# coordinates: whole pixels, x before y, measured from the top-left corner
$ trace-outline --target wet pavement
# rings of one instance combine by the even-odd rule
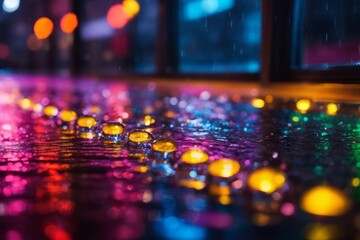
[[[182,87],[162,89],[155,82],[145,83],[61,79],[52,77],[0,76],[0,101],[0,239],[14,240],[39,239],[67,240],[74,239],[310,239],[356,239],[360,237],[360,103],[294,98],[281,98],[269,95],[237,94],[235,90],[223,91],[186,84]]]

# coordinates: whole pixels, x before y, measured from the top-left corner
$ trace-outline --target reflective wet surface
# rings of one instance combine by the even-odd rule
[[[85,79],[76,82],[68,79],[2,76],[0,88],[0,239],[52,239],[56,240],[85,239],[356,239],[360,237],[360,142],[360,117],[359,104],[349,102],[319,101],[308,99],[275,97],[270,95],[260,96],[215,91],[186,84],[180,88],[160,89],[156,83],[100,82]]]

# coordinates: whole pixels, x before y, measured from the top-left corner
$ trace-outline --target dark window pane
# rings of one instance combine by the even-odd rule
[[[260,67],[259,59],[260,51],[261,18],[260,13],[260,0],[180,0],[179,49],[179,55],[180,71],[185,72],[205,72],[209,73],[214,72],[258,72]]]
[[[45,71],[50,70],[58,72],[68,71],[70,69],[71,61],[72,34],[64,33],[60,28],[59,24],[62,17],[71,11],[71,4],[69,0],[55,0],[51,1],[37,0],[27,1],[5,0],[0,2],[0,69],[23,71]],[[49,36],[43,39],[38,39],[34,34],[33,28],[36,21],[43,17],[48,18],[53,24],[53,28]]]
[[[103,73],[111,73],[118,74],[124,72],[155,72],[155,58],[157,26],[158,10],[157,0],[138,0],[141,10],[122,27],[117,28],[113,28],[109,25],[107,15],[109,9],[119,2],[109,1],[101,1],[93,0],[85,2],[85,18],[81,30],[81,39],[84,45],[83,56],[85,63],[85,70]],[[114,18],[121,17],[122,13],[115,10]],[[119,24],[117,21],[115,18],[115,24]]]
[[[356,65],[360,60],[360,29],[358,26],[360,19],[360,0],[309,0],[302,1],[305,5],[303,6],[304,20],[303,50],[300,54],[300,64],[297,66],[304,68],[325,68],[333,66],[350,65]]]

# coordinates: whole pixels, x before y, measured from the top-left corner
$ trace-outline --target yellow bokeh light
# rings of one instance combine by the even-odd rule
[[[299,120],[299,117],[295,116],[293,118],[292,116],[292,121],[295,122],[299,122],[300,118]]]
[[[329,225],[317,223],[313,224],[309,224],[306,228],[306,233],[307,239],[312,240],[330,240],[339,239],[339,229],[337,229],[335,225]]]
[[[325,185],[321,185],[314,187],[304,193],[301,199],[300,204],[301,209],[307,212],[315,215],[324,216],[339,216],[345,213],[349,209],[350,205],[350,201],[343,192],[338,189],[337,188]]]
[[[60,110],[59,117],[60,119],[65,122],[72,122],[76,120],[77,116],[76,112],[71,110],[62,110],[61,112]]]
[[[209,190],[210,194],[217,195],[230,195],[231,193],[231,188],[229,186],[225,185],[220,185],[212,184],[209,186]]]
[[[112,123],[107,123],[103,126],[102,131],[104,134],[111,135],[118,135],[123,133],[125,129],[125,126],[123,124],[114,122]]]
[[[352,181],[352,186],[354,187],[358,187],[360,184],[360,179],[358,178],[353,178]]]
[[[31,100],[27,98],[22,98],[24,99],[20,99],[18,102],[19,107],[24,110],[31,110],[34,104]]]
[[[140,7],[139,3],[135,0],[126,0],[122,3],[123,5],[123,9],[126,14],[131,18],[135,16],[140,11]]]
[[[57,107],[52,105],[49,105],[47,106],[43,109],[44,116],[45,115],[49,117],[52,117],[57,116],[58,112],[59,112]]]
[[[37,103],[33,105],[33,111],[36,113],[41,113],[43,109],[43,106],[39,103]]]
[[[329,103],[328,105],[327,103],[326,112],[327,114],[333,116],[334,114],[335,116],[338,110],[338,106],[334,103]]]
[[[188,150],[182,154],[180,159],[181,161],[181,162],[189,164],[197,164],[207,162],[209,157],[207,153],[200,149],[195,148],[193,149]]]
[[[230,159],[222,158],[215,161],[210,164],[208,169],[209,173],[213,176],[228,178],[233,176],[239,172],[240,170],[240,164],[236,161],[232,159]]]
[[[155,119],[154,119],[149,115],[148,115],[144,117],[144,125],[148,126],[155,123]]]
[[[265,98],[266,103],[272,103],[273,101],[274,100],[272,95],[266,95]]]
[[[177,184],[180,186],[197,190],[201,190],[205,188],[206,184],[206,183],[201,181],[189,179],[181,179],[177,181]]]
[[[177,147],[174,141],[170,139],[166,138],[162,138],[164,139],[159,139],[154,142],[152,146],[152,149],[156,151],[161,152],[167,153],[176,151],[177,149]]]
[[[305,113],[310,109],[311,105],[311,101],[307,99],[302,99],[296,102],[296,107],[301,113]]]
[[[251,103],[253,107],[258,108],[263,108],[265,105],[265,101],[259,98],[256,98],[252,100]]]
[[[148,132],[143,130],[136,130],[132,132],[131,132],[128,137],[130,141],[138,143],[142,143],[152,141],[153,139],[152,135]]]
[[[97,122],[95,118],[91,116],[81,116],[77,121],[77,125],[81,127],[91,128],[92,127],[96,126]]]
[[[223,205],[228,205],[230,204],[232,200],[230,196],[228,195],[222,195],[218,197],[218,202]]]
[[[255,215],[254,213],[253,219],[252,219],[255,225],[262,227],[267,225],[270,224],[271,220],[270,216],[268,214],[262,213],[256,213]]]
[[[266,167],[253,171],[255,172],[251,173],[248,179],[248,183],[249,187],[255,190],[263,192],[267,194],[269,194],[279,189],[284,185],[286,178],[284,173],[275,169],[267,167]]]

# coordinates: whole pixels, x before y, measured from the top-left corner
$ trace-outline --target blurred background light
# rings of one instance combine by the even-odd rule
[[[52,33],[54,28],[54,24],[53,23],[49,18],[45,17],[40,17],[35,23],[33,28],[35,36],[39,39],[45,39],[49,37]]]
[[[73,13],[67,13],[61,18],[60,25],[61,30],[66,33],[71,33],[75,30],[78,25],[78,21],[77,16]]]
[[[20,4],[20,0],[4,0],[2,6],[3,10],[6,12],[10,13],[14,12],[19,8]]]
[[[302,99],[296,102],[296,107],[301,113],[305,113],[310,109],[311,105],[311,101],[307,99]]]
[[[312,188],[303,194],[300,204],[301,209],[308,213],[320,216],[339,216],[345,213],[350,207],[350,201],[347,197],[341,190],[331,186],[320,185]]]
[[[107,18],[98,18],[100,19],[96,19],[89,21],[85,22],[81,27],[81,38],[85,40],[93,40],[104,39],[110,37],[114,34],[114,29],[110,27],[106,19]]]
[[[191,2],[189,2],[184,8],[184,12],[183,12],[185,20],[195,20],[201,18],[223,11],[230,9],[234,6],[234,0],[199,0]]]
[[[123,11],[131,18],[132,18],[140,11],[140,7],[139,3],[135,0],[125,0],[122,5],[123,5]]]
[[[194,225],[183,219],[172,216],[168,216],[161,218],[155,222],[154,227],[155,231],[161,236],[165,238],[178,239],[194,239],[195,236],[197,240],[205,239],[206,237],[206,232],[204,228]]]
[[[327,114],[332,116],[336,115],[337,111],[338,111],[338,107],[337,104],[333,103],[328,103],[330,104],[327,104],[326,108],[326,112]]]
[[[226,178],[232,177],[240,171],[240,164],[236,161],[232,159],[231,159],[222,158],[215,161],[210,164],[208,169],[210,174],[213,176],[221,177]]]
[[[181,155],[181,162],[189,164],[197,164],[207,162],[209,157],[207,153],[200,149],[194,148],[195,149],[190,149],[185,152]]]
[[[256,108],[263,108],[265,105],[265,101],[259,98],[255,98],[251,101],[251,105]]]
[[[121,4],[116,4],[112,6],[111,6],[107,14],[107,21],[112,28],[119,29],[124,27],[127,23],[129,19],[129,17],[125,10],[123,5]]]
[[[258,169],[251,173],[248,179],[248,184],[251,189],[263,192],[267,194],[273,193],[275,191],[281,188],[285,184],[286,178],[284,173],[275,169],[273,169],[268,167],[264,167],[259,169]]]

